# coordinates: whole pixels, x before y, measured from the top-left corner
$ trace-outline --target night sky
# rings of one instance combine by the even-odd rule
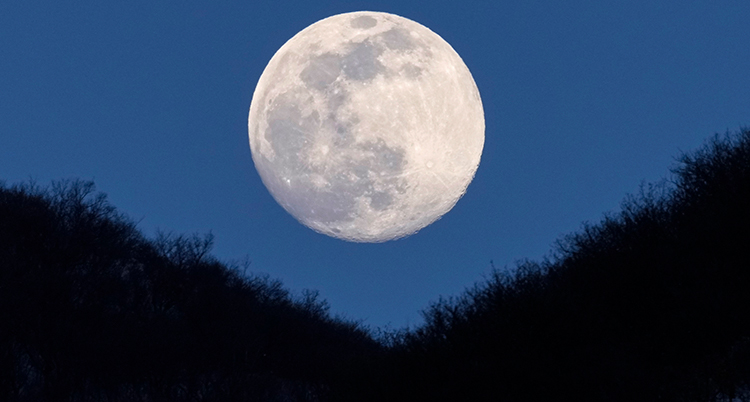
[[[625,195],[637,192],[640,184],[665,179],[680,153],[698,148],[709,136],[750,125],[750,3],[746,1],[429,1],[359,1],[305,2],[273,1],[171,2],[72,1],[0,1],[0,179],[10,184],[34,179],[41,184],[70,177],[91,180],[150,237],[159,229],[179,233],[214,233],[214,255],[224,261],[250,259],[253,272],[280,279],[292,292],[315,288],[331,304],[331,312],[375,327],[387,325],[397,328],[422,322],[418,312],[440,296],[456,295],[490,273],[491,266],[513,268],[519,259],[539,259],[548,254],[555,240],[617,209]],[[247,138],[247,115],[255,85],[268,61],[283,43],[311,23],[335,14],[359,10],[382,11],[400,15],[427,26],[451,44],[472,72],[483,100],[487,137],[479,169],[465,196],[440,220],[408,238],[381,244],[349,243],[318,234],[298,223],[273,200],[254,169]]]

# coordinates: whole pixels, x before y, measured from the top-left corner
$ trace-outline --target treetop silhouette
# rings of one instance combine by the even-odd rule
[[[222,263],[210,254],[213,237],[161,233],[149,240],[86,181],[63,181],[44,189],[32,184],[0,187],[0,399],[12,401],[478,401],[600,400],[750,401],[750,130],[711,139],[701,150],[682,156],[669,179],[657,185],[644,185],[638,195],[626,198],[620,210],[559,240],[546,260],[523,262],[513,269],[493,270],[489,278],[456,297],[440,298],[424,311],[425,324],[378,335],[352,322],[330,317],[327,304],[313,290],[294,297],[277,280],[243,273],[243,265]]]

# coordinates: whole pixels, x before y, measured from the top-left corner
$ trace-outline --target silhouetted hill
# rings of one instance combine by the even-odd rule
[[[513,272],[495,270],[491,278],[457,298],[441,300],[425,311],[426,325],[393,335],[391,355],[381,363],[392,375],[377,382],[382,386],[355,397],[351,394],[341,400],[512,401],[679,401],[750,400],[750,131],[744,130],[737,135],[713,139],[703,150],[682,158],[669,183],[646,187],[639,196],[625,200],[620,211],[561,240],[552,256],[542,263],[524,262]],[[365,373],[359,381],[367,383]]]
[[[210,256],[211,237],[162,235],[148,240],[86,182],[64,182],[44,190],[31,185],[0,188],[0,400],[17,401],[653,401],[750,401],[750,130],[711,141],[700,151],[683,157],[667,183],[648,187],[622,204],[622,211],[561,240],[549,258],[541,262],[526,262],[511,270],[493,270],[491,277],[458,297],[440,300],[424,311],[425,325],[380,336],[380,344],[354,323],[331,318],[313,291],[295,299],[277,281],[242,275],[240,267],[224,264]]]
[[[209,256],[211,237],[160,236],[156,241],[144,238],[130,221],[119,215],[103,196],[93,194],[93,184],[75,181],[56,184],[50,191],[27,185],[0,189],[0,401],[314,401],[326,394],[330,379],[355,356],[380,347],[354,324],[330,318],[325,303],[316,300],[313,292],[295,300],[278,283],[262,278],[247,278]]]

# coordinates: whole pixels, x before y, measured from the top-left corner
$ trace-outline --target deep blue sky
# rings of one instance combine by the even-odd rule
[[[138,222],[148,236],[157,230],[215,234],[215,255],[224,260],[250,258],[252,270],[282,280],[290,290],[316,289],[331,303],[332,311],[372,326],[420,324],[419,311],[440,296],[456,295],[490,272],[490,259],[499,267],[513,267],[520,258],[540,259],[560,236],[577,230],[584,221],[596,222],[608,211],[616,211],[625,194],[637,192],[640,182],[663,179],[681,151],[697,149],[708,136],[750,124],[750,1],[723,1],[426,1],[276,1],[166,2],[144,1],[0,1],[0,179],[12,184],[32,178],[43,184],[62,178],[93,179],[114,205]],[[486,118],[486,141],[481,164],[467,193],[444,218],[409,238],[382,244],[356,244],[325,237],[299,224],[271,199],[254,168],[247,140],[247,114],[255,84],[275,51],[298,31],[327,16],[357,10],[385,11],[412,19],[435,31],[453,46],[471,70],[482,97]]]

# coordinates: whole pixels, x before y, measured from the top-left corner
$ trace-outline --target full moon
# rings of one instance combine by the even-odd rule
[[[410,235],[434,222],[451,209],[465,192],[477,169],[483,149],[485,124],[481,98],[470,71],[452,47],[438,35],[419,23],[396,15],[379,12],[353,12],[333,16],[314,23],[294,36],[276,52],[262,74],[253,95],[249,113],[249,140],[253,161],[264,184],[278,203],[301,223],[320,233],[353,242],[382,242]]]

